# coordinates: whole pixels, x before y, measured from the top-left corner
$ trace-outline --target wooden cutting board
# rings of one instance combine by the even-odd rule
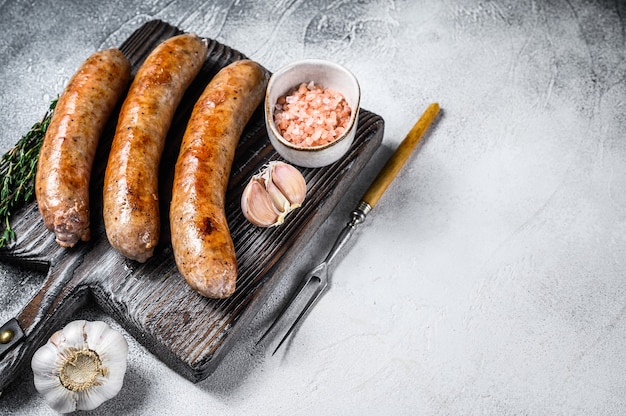
[[[237,255],[239,270],[236,292],[228,299],[214,300],[202,297],[189,288],[177,270],[169,241],[168,212],[174,165],[186,123],[195,102],[208,82],[221,68],[234,61],[245,58],[243,54],[209,38],[209,56],[200,74],[188,90],[175,116],[160,167],[160,192],[162,223],[162,238],[153,258],[142,264],[124,258],[110,246],[105,236],[101,208],[103,177],[116,119],[111,120],[101,140],[92,176],[92,240],[70,249],[60,248],[44,225],[35,202],[31,203],[15,216],[13,226],[17,234],[17,241],[0,252],[0,260],[45,271],[47,275],[40,290],[15,318],[3,325],[17,333],[12,341],[0,346],[0,391],[29,363],[33,353],[54,332],[71,320],[73,313],[87,302],[95,302],[158,358],[187,379],[196,382],[208,377],[237,340],[281,279],[288,278],[284,272],[327,217],[382,141],[384,122],[382,117],[361,109],[356,140],[346,157],[330,166],[317,169],[301,169],[308,185],[307,198],[303,206],[291,214],[282,226],[268,229],[255,227],[245,220],[240,209],[240,197],[246,183],[267,161],[280,159],[267,138],[261,105],[248,124],[238,146],[229,183],[226,211]],[[133,75],[151,50],[162,41],[183,31],[164,22],[156,20],[147,23],[135,31],[120,47],[133,64]]]

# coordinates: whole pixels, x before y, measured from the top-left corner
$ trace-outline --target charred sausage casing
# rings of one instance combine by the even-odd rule
[[[170,223],[173,252],[178,269],[189,285],[201,295],[211,298],[225,298],[234,293],[238,269],[234,246],[225,215],[225,196],[236,147],[245,126],[263,99],[269,75],[259,64],[249,60],[241,60],[226,66],[212,79],[195,105],[184,135],[175,169],[170,210]]]
[[[118,102],[126,91],[131,73],[131,65],[127,58],[116,47],[96,52],[87,59],[73,76],[60,96],[44,138],[40,152],[35,182],[36,199],[46,227],[55,233],[57,243],[64,247],[73,247],[79,240],[88,241],[90,237],[90,216],[89,193],[91,173],[97,147],[104,128]]]
[[[201,69],[208,53],[206,42],[194,34],[183,34],[165,40],[152,51],[138,70],[122,106],[106,169],[103,194],[104,223],[107,237],[112,246],[129,258],[143,263],[152,256],[159,239],[160,227],[158,192],[158,169],[166,138],[175,112],[186,90]]]

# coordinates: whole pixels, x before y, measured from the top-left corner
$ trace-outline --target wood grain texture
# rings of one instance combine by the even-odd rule
[[[48,271],[41,289],[16,317],[26,337],[0,360],[0,391],[28,364],[33,353],[54,332],[71,320],[73,313],[87,302],[95,302],[118,321],[126,330],[167,365],[191,381],[196,382],[208,377],[285,275],[285,271],[329,214],[382,141],[384,123],[381,117],[362,109],[356,139],[345,158],[326,168],[301,170],[309,187],[307,201],[280,227],[267,229],[255,227],[244,218],[239,207],[241,194],[248,179],[270,160],[281,159],[267,139],[261,105],[246,127],[237,148],[228,187],[226,210],[239,264],[238,288],[229,299],[215,300],[200,296],[189,287],[177,270],[169,241],[168,216],[174,165],[185,126],[195,102],[208,82],[222,67],[245,56],[239,52],[208,38],[209,55],[201,73],[188,90],[173,120],[160,168],[161,213],[163,226],[161,240],[153,258],[142,264],[124,258],[111,247],[105,236],[101,210],[103,177],[116,120],[115,116],[109,123],[101,140],[92,177],[92,240],[70,249],[62,249],[55,243],[53,234],[46,230],[35,203],[26,207],[17,215],[13,225],[19,240],[0,252],[0,260]],[[149,22],[138,29],[119,47],[131,62],[134,74],[149,52],[162,40],[180,33],[179,29],[159,20]]]

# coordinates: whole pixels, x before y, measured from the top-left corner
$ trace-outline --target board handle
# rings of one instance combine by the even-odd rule
[[[78,263],[73,256],[67,256],[56,265],[50,268],[40,291],[29,301],[16,318],[11,319],[0,328],[0,393],[22,371],[28,366],[35,351],[63,324],[62,320],[70,315],[87,301],[88,289],[87,285],[79,286],[79,279],[74,272]]]

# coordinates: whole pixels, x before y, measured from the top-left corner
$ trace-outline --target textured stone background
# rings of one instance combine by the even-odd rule
[[[329,58],[349,67],[359,78],[363,92],[362,107],[382,115],[387,124],[383,146],[312,242],[294,274],[318,262],[372,178],[430,101],[439,101],[445,113],[425,143],[389,189],[334,270],[334,285],[299,331],[290,349],[270,359],[252,347],[261,323],[251,326],[249,342],[238,345],[211,378],[194,385],[164,366],[109,318],[93,307],[76,316],[107,321],[126,335],[130,345],[128,373],[121,394],[91,413],[95,415],[244,415],[379,415],[618,415],[626,409],[626,124],[626,21],[626,5],[623,1],[433,0],[321,0],[112,1],[88,2],[58,0],[54,2],[0,1],[0,151],[6,152],[42,115],[79,65],[94,50],[119,44],[144,22],[157,18],[236,48],[272,70],[301,57]],[[44,276],[0,264],[0,322],[14,317],[40,286]],[[0,413],[14,415],[53,414],[33,388],[31,373],[24,373],[0,397]]]

